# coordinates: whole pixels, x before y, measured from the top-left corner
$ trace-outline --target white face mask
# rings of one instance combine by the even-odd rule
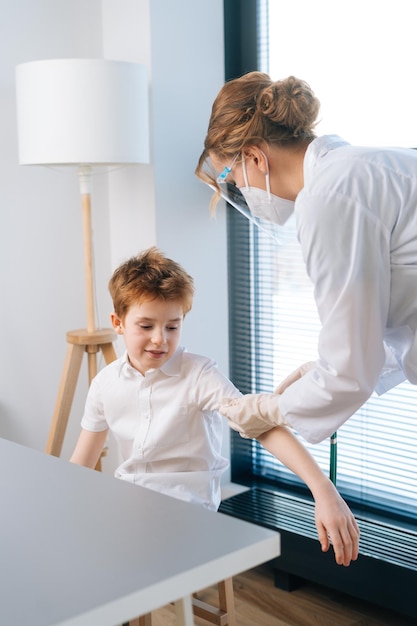
[[[294,202],[277,196],[270,192],[269,167],[267,159],[264,153],[262,153],[265,158],[267,170],[266,177],[266,190],[261,189],[249,186],[244,157],[242,153],[242,167],[245,184],[245,187],[238,188],[244,197],[250,210],[253,215],[262,219],[281,225],[285,223],[294,211]]]

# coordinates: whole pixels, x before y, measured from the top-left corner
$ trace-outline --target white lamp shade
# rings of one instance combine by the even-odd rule
[[[149,163],[149,117],[147,76],[146,67],[140,64],[97,59],[58,59],[29,62],[16,66],[17,111],[19,162],[23,165],[36,164],[41,165]]]

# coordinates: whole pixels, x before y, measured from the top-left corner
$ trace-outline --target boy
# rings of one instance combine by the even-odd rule
[[[114,307],[111,320],[116,333],[123,335],[126,348],[124,356],[105,367],[93,380],[89,391],[81,424],[82,430],[71,459],[74,463],[94,468],[110,430],[118,443],[123,462],[115,471],[115,477],[185,500],[201,504],[216,511],[220,503],[220,479],[229,462],[221,456],[222,419],[217,409],[223,398],[240,397],[240,393],[227,378],[222,375],[213,361],[205,357],[186,352],[179,344],[184,317],[191,310],[194,291],[193,280],[179,264],[167,258],[154,247],[120,265],[110,280],[109,287]],[[259,437],[261,444],[304,480],[310,489],[316,502],[316,523],[322,550],[327,551],[332,540],[337,563],[347,565],[358,556],[359,531],[354,517],[333,485],[295,436],[286,427],[276,427]]]

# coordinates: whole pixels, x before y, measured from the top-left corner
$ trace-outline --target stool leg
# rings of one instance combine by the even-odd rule
[[[109,364],[118,358],[117,357],[114,347],[112,343],[109,343],[100,345],[106,364]]]
[[[192,600],[194,615],[208,622],[217,626],[236,626],[233,586],[233,578],[228,578],[218,583],[218,607],[209,604],[194,597]]]
[[[66,429],[78,378],[84,352],[84,346],[69,344],[65,361],[53,417],[49,433],[46,449],[46,453],[56,456],[60,456]]]
[[[228,578],[218,583],[219,603],[219,608],[227,613],[227,626],[236,626],[235,605],[234,601],[233,582],[233,578]]]

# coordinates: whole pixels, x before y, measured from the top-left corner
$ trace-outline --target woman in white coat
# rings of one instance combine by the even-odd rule
[[[252,72],[223,85],[214,103],[204,148],[196,172],[200,178],[218,189],[222,181],[236,186],[244,197],[252,215],[281,224],[295,211],[298,236],[307,270],[314,285],[314,295],[322,326],[319,338],[317,362],[302,366],[282,383],[273,394],[250,394],[223,404],[220,410],[244,436],[255,437],[277,424],[287,424],[295,429],[308,441],[316,443],[331,435],[376,391],[379,395],[406,379],[417,384],[417,151],[411,149],[354,147],[336,135],[316,137],[314,130],[320,105],[310,87],[305,82],[292,77],[274,83],[267,74]]]

